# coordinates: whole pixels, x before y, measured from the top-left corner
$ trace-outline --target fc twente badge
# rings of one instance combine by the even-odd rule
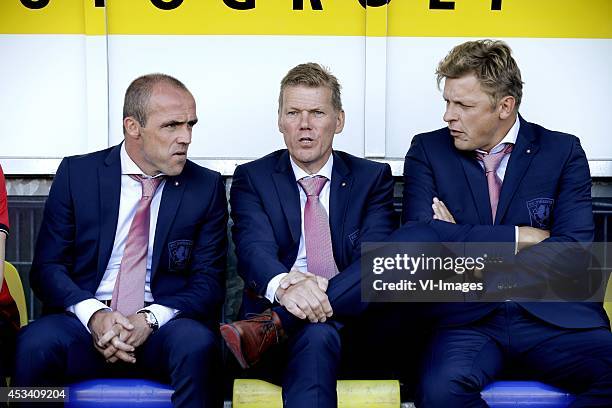
[[[529,212],[531,224],[532,227],[548,229],[551,224],[551,215],[554,204],[554,199],[548,198],[537,198],[527,201],[527,207]]]

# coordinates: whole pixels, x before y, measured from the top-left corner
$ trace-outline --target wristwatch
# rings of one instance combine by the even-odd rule
[[[149,310],[144,309],[137,312],[137,314],[142,314],[145,316],[145,320],[148,326],[154,331],[155,331],[159,328],[159,324],[157,319],[153,313]]]

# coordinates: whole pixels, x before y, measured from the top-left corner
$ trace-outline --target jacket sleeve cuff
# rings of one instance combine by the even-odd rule
[[[152,304],[140,310],[146,310],[150,311],[154,315],[157,320],[159,327],[163,326],[165,324],[177,315],[181,311],[169,307],[158,304]]]
[[[280,273],[271,279],[268,284],[266,290],[265,297],[273,304],[276,300],[276,292],[280,284],[281,279],[287,275],[287,273]]]
[[[518,253],[519,235],[519,227],[517,226],[515,226],[515,242],[514,253],[515,255]]]
[[[102,309],[112,310],[105,305],[105,304],[94,298],[90,298],[82,301],[74,305],[72,305],[66,308],[66,311],[70,312],[76,315],[76,316],[90,334],[91,333],[88,327],[89,321],[95,312]]]

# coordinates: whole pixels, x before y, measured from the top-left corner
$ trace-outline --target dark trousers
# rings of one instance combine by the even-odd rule
[[[336,384],[340,368],[341,342],[340,330],[347,324],[362,317],[369,305],[361,300],[361,264],[358,260],[331,279],[326,293],[334,312],[332,319],[325,323],[311,323],[297,318],[280,305],[273,309],[279,316],[283,326],[289,337],[287,350],[283,360],[288,362],[281,381],[283,388],[283,399],[286,407],[337,407]],[[405,226],[393,233],[387,240],[391,242],[438,242],[440,237],[430,228],[422,223],[412,226]],[[389,327],[389,321],[384,322],[385,327],[378,327],[373,320],[371,330],[378,331],[381,337],[397,335],[398,329],[402,324],[400,320],[394,321],[399,327]]]
[[[0,386],[5,386],[4,381],[4,376],[11,376],[13,369],[13,360],[17,330],[12,322],[5,320],[4,316],[0,316],[0,379],[2,382]]]
[[[106,363],[102,355],[94,349],[91,335],[74,315],[66,313],[43,316],[30,324],[20,332],[17,342],[16,363],[14,382],[15,386],[61,386],[80,380],[111,376],[145,377],[170,383],[175,391],[172,397],[173,405],[179,407],[217,407],[222,406],[221,386],[218,374],[221,368],[220,340],[218,334],[200,322],[187,318],[176,318],[167,323],[149,337],[146,342],[136,350],[136,365],[119,362],[115,363]]]
[[[403,379],[409,385],[416,383],[416,375],[419,367],[418,360],[422,355],[424,335],[420,334],[413,321],[405,330],[397,326],[397,320],[391,319],[389,315],[375,316],[384,309],[375,304],[357,321],[348,323],[340,330],[332,324],[326,323],[306,324],[286,342],[269,350],[262,361],[253,368],[237,374],[245,378],[260,378],[281,386],[284,406],[291,408],[296,407],[337,407],[336,385],[337,379]],[[414,391],[409,387],[402,391],[413,397]],[[410,331],[410,336],[402,336],[406,331]]]
[[[578,396],[571,407],[612,407],[612,335],[609,328],[575,329],[566,329],[551,325],[533,316],[515,302],[505,302],[485,318],[467,325],[438,329],[425,357],[424,368],[417,398],[417,407],[487,407],[486,403],[481,399],[480,392],[488,384],[495,380],[504,369],[511,366],[522,380],[535,380],[550,384],[571,392]],[[559,313],[563,313],[561,303]]]

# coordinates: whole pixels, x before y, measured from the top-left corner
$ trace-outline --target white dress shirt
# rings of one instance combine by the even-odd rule
[[[331,154],[328,160],[322,168],[316,174],[308,174],[296,164],[292,157],[290,156],[291,165],[296,179],[296,184],[298,187],[300,199],[301,223],[301,233],[297,257],[292,269],[296,269],[302,272],[308,271],[305,241],[304,224],[304,211],[307,199],[306,194],[301,186],[297,182],[299,180],[303,178],[309,178],[317,176],[327,177],[328,181],[324,186],[319,195],[319,200],[329,216],[329,205],[330,187],[332,175],[333,163],[333,154]],[[274,302],[275,298],[275,294],[280,284],[280,280],[288,273],[281,273],[272,278],[267,285],[265,296],[270,302]]]
[[[113,247],[109,261],[102,279],[95,293],[95,298],[87,299],[67,308],[68,311],[74,313],[84,326],[89,330],[87,325],[92,315],[100,309],[110,309],[102,302],[111,299],[125,248],[130,227],[142,195],[142,188],[140,182],[131,178],[130,174],[142,174],[142,170],[138,167],[128,155],[124,143],[120,149],[121,171],[121,189],[118,222]],[[153,196],[150,207],[149,242],[146,262],[145,291],[144,298],[145,302],[153,303],[145,308],[154,314],[160,327],[171,319],[177,314],[178,310],[154,303],[154,299],[150,288],[151,266],[156,224],[163,190],[166,183],[163,179]]]

